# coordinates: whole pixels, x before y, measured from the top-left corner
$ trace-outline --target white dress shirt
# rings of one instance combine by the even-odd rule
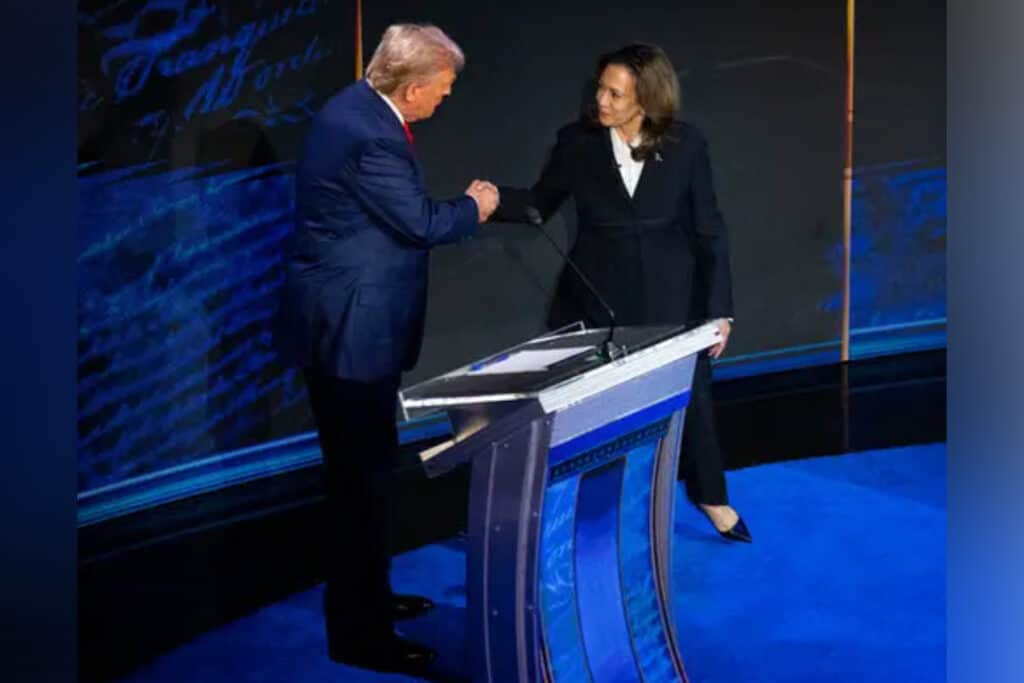
[[[641,138],[638,134],[632,142],[627,144],[613,128],[609,129],[614,157],[624,184],[630,197],[634,195],[645,162],[634,160],[631,154],[632,150],[640,143]]]

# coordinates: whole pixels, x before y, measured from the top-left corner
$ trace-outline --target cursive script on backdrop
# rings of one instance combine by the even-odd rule
[[[188,147],[188,135],[238,117],[252,120],[265,129],[307,121],[328,93],[344,84],[325,82],[323,64],[337,52],[337,39],[345,31],[343,18],[335,17],[339,4],[321,0],[289,0],[281,3],[256,0],[118,0],[97,9],[80,10],[79,108],[80,131],[98,136],[95,145],[85,147],[83,162],[110,161],[115,166],[166,159],[171,152],[172,140],[179,137]]]

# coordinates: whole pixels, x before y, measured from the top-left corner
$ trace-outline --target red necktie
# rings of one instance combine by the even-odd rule
[[[411,147],[414,142],[414,137],[408,124],[406,121],[403,121],[402,124],[408,141]]]

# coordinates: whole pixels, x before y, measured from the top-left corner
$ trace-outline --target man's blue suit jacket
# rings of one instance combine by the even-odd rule
[[[296,222],[282,300],[285,349],[298,364],[338,378],[367,382],[396,377],[416,363],[422,343],[430,247],[470,237],[479,229],[476,201],[467,196],[449,201],[433,201],[426,193],[419,166],[398,117],[366,81],[360,80],[332,97],[314,119],[296,173]]]

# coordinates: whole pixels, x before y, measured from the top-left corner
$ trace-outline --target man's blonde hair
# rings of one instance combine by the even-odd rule
[[[406,84],[427,78],[447,68],[453,68],[457,74],[464,67],[465,59],[461,48],[439,28],[433,25],[395,24],[387,28],[366,69],[366,79],[379,92],[390,95]]]

